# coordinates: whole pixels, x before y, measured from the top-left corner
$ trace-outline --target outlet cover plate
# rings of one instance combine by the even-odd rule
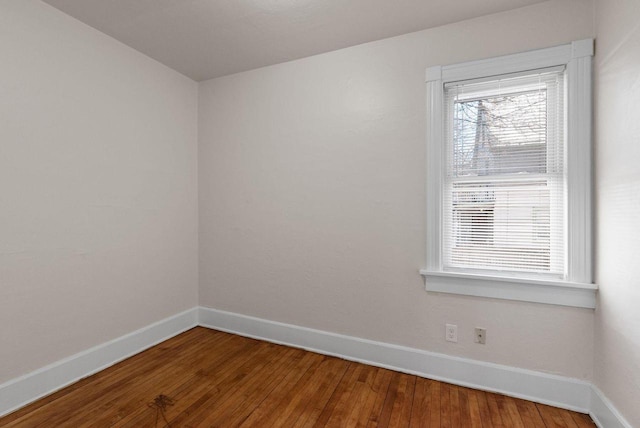
[[[476,327],[475,330],[475,342],[479,344],[486,344],[486,328]]]
[[[451,324],[446,324],[445,333],[445,337],[446,341],[457,343],[458,339],[457,330],[457,325]]]

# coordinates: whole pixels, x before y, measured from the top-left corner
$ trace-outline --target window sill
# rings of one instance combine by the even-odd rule
[[[594,284],[587,284],[545,280],[512,278],[459,273],[429,271],[423,268],[419,273],[424,277],[427,291],[522,301],[586,308],[595,308],[595,298],[598,286]]]

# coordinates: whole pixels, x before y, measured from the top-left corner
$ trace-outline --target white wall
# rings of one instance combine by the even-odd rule
[[[212,80],[200,84],[199,122],[200,226],[200,305],[339,333],[590,380],[593,360],[593,310],[428,293],[418,272],[425,262],[425,68],[433,65],[446,64],[556,45],[593,36],[592,1],[556,0],[529,7],[380,41],[283,64]],[[459,324],[459,344],[444,342],[444,322]],[[487,327],[488,337],[486,346],[473,344],[473,327]]]
[[[596,328],[595,383],[633,426],[640,426],[640,305],[640,63],[640,3],[636,0],[598,0],[596,12],[597,26],[596,73],[596,137],[597,249],[596,277],[600,287],[595,322]]]
[[[0,0],[0,217],[0,383],[197,305],[197,84],[192,81],[37,0]]]

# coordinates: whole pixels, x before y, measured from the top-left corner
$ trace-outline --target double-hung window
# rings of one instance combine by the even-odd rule
[[[426,290],[583,307],[594,307],[596,286],[591,283],[591,204],[590,200],[591,102],[591,57],[593,53],[593,40],[584,40],[567,45],[486,60],[427,69],[428,124],[427,267],[420,272],[426,277]]]

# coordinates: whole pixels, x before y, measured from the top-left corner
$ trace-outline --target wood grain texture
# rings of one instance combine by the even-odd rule
[[[501,428],[514,427],[539,428],[561,427],[582,428],[595,426],[589,416],[506,396],[466,388],[288,347],[197,327],[40,400],[0,420],[0,427],[245,427],[379,427],[438,428],[442,427]],[[160,394],[172,400],[163,410],[150,406]]]

